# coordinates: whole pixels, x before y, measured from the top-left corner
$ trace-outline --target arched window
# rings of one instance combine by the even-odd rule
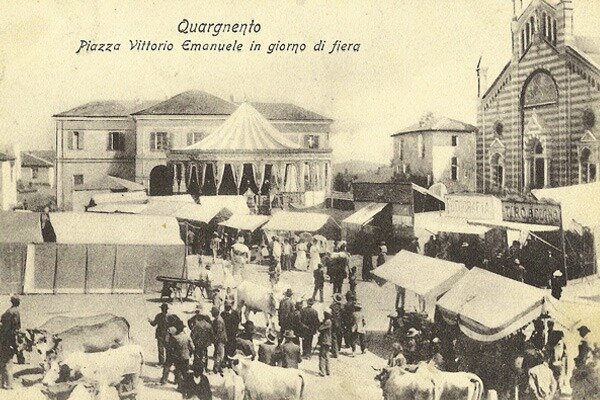
[[[549,74],[543,71],[538,71],[528,79],[523,94],[523,107],[529,107],[556,103],[558,99],[558,93],[555,82]]]
[[[530,181],[532,189],[539,189],[544,187],[546,183],[546,161],[544,147],[540,141],[536,141],[533,147],[532,161],[530,167]]]
[[[582,149],[580,156],[580,183],[588,183],[596,181],[596,173],[597,173],[595,164],[591,162],[591,153],[590,149],[586,147]]]
[[[425,156],[425,148],[423,140],[423,135],[421,134],[419,134],[417,138],[417,142],[418,152],[420,158],[424,158]]]
[[[503,160],[501,154],[496,153],[491,156],[491,182],[494,187],[500,189],[504,187],[504,165]]]

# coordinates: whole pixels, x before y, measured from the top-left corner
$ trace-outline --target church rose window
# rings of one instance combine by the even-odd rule
[[[538,72],[530,79],[525,89],[523,104],[525,106],[532,106],[558,102],[557,101],[558,95],[554,81],[551,76],[543,72]]]

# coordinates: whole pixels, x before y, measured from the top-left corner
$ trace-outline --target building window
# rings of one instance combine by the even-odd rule
[[[590,159],[591,157],[591,153],[590,149],[586,147],[582,149],[580,157],[580,183],[588,183],[596,181],[596,176],[597,172],[596,169],[596,165],[592,163]]]
[[[458,146],[458,136],[456,135],[452,135],[451,140],[451,145],[454,147]]]
[[[310,149],[318,149],[319,147],[319,136],[317,135],[306,135],[305,138],[305,147],[306,147]]]
[[[457,157],[452,157],[451,162],[451,179],[454,181],[458,180],[458,161]]]
[[[31,178],[34,180],[38,179],[39,175],[39,171],[38,167],[32,167],[31,170]]]
[[[108,137],[108,150],[111,151],[124,151],[125,147],[125,136],[123,133],[119,132],[109,132]]]
[[[207,136],[204,132],[189,132],[187,135],[187,145],[189,146],[199,142]]]
[[[496,153],[492,156],[491,161],[492,185],[499,189],[504,187],[504,167],[502,158],[500,154]]]
[[[397,155],[399,159],[403,159],[403,139],[399,139],[396,141],[397,149]]]
[[[82,174],[76,174],[78,175],[73,175],[73,184],[76,185],[83,185],[84,183],[84,178]]]
[[[170,148],[169,137],[168,132],[152,132],[150,135],[150,149],[153,151],[157,151],[166,150]]]
[[[539,189],[544,187],[546,183],[546,164],[545,153],[544,148],[541,142],[537,141],[533,147],[533,155],[529,173],[530,175],[530,184],[532,189]]]
[[[502,137],[504,129],[503,123],[499,121],[497,121],[494,125],[494,132],[498,137]]]
[[[81,150],[84,148],[83,143],[83,132],[74,131],[72,132],[71,132],[69,136],[68,147],[71,150]]]
[[[423,135],[421,134],[419,134],[417,138],[417,142],[418,152],[420,158],[424,158],[425,156],[425,147],[423,141]]]
[[[524,90],[523,101],[523,106],[526,107],[556,103],[558,100],[558,93],[556,85],[552,77],[548,74],[544,72],[537,72],[530,77]]]
[[[582,116],[582,121],[583,125],[586,130],[592,130],[594,127],[596,122],[595,118],[595,114],[591,109],[587,109],[583,111]]]

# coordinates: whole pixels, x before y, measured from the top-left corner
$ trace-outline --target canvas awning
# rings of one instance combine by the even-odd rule
[[[72,190],[79,191],[91,191],[108,190],[118,192],[131,191],[145,191],[145,187],[140,184],[120,178],[112,176],[105,176],[98,180],[87,183],[80,185],[75,185]]]
[[[328,214],[312,213],[290,212],[286,211],[280,211],[273,214],[270,221],[263,227],[264,230],[275,231],[308,232],[316,232],[326,225],[331,217]]]
[[[363,226],[367,224],[380,212],[384,209],[387,203],[374,203],[368,203],[368,204],[351,215],[342,221],[342,223],[349,224],[354,224]]]
[[[199,200],[200,205],[205,206],[211,208],[218,208],[216,207],[226,208],[234,215],[238,214],[247,215],[250,213],[247,203],[246,197],[241,195],[219,195],[215,196],[201,196]]]
[[[163,202],[167,202],[192,203],[196,203],[193,197],[189,194],[177,194],[179,195],[159,196],[148,196],[149,203],[150,202],[156,202],[158,201]]]
[[[483,235],[492,228],[489,227],[471,224],[464,218],[452,217],[446,216],[439,212],[426,212],[422,213],[415,213],[414,218],[414,225],[415,229],[424,229],[435,234],[441,232],[477,235]]]
[[[104,203],[97,206],[88,208],[86,212],[105,213],[116,213],[139,214],[143,212],[147,206],[147,204],[141,203]]]
[[[452,324],[458,323],[462,332],[474,340],[486,342],[496,341],[515,332],[528,324],[543,313],[546,295],[544,291],[535,287],[493,273],[479,268],[474,268],[466,274],[446,293],[438,301],[437,306],[446,321]]]
[[[0,243],[44,243],[41,231],[40,214],[31,212],[24,212],[0,211]]]
[[[444,260],[429,257],[403,250],[378,267],[371,272],[377,276],[398,286],[416,293],[424,297],[430,298],[439,296],[447,291],[468,271],[464,265]]]
[[[219,225],[235,229],[244,230],[252,232],[260,228],[269,221],[269,217],[262,215],[241,215],[233,215],[227,220],[219,223]]]
[[[93,202],[97,205],[108,203],[144,203],[147,199],[147,194],[143,191],[136,191],[132,192],[121,192],[101,193],[95,194],[92,198]]]
[[[56,242],[60,244],[111,244],[134,245],[183,245],[180,235],[178,222],[174,217],[118,214],[120,215],[95,213],[62,212],[50,213],[50,221],[56,234]]]
[[[600,182],[592,182],[594,183],[583,184],[554,188],[532,190],[533,195],[540,200],[544,199],[551,200],[560,203],[561,207],[562,219],[564,229],[571,230],[569,229],[578,230],[578,225],[593,227],[600,225],[600,203],[598,200],[600,197]]]
[[[173,216],[179,219],[182,219],[190,221],[205,223],[207,224],[221,212],[224,210],[228,210],[228,208],[224,206],[209,206],[197,204],[185,204],[174,212]]]
[[[495,228],[495,227],[510,230],[516,231],[537,232],[549,232],[558,231],[559,227],[547,225],[531,224],[515,222],[503,221],[474,220],[468,220],[468,223],[474,225]]]

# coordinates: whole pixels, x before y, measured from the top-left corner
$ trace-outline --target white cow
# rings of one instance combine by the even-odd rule
[[[288,369],[280,367],[271,366],[258,361],[252,361],[247,357],[236,355],[235,357],[231,357],[233,370],[243,379],[245,387],[246,400],[300,400],[304,398],[305,380],[303,372],[297,369]]]
[[[422,374],[430,379],[434,381],[436,400],[453,399],[476,400],[481,400],[484,393],[484,388],[481,380],[476,374],[465,372],[451,372],[441,371],[431,364],[425,363],[421,363],[417,369],[416,374]]]
[[[244,308],[244,319],[247,320],[251,311],[258,312],[263,312],[267,323],[267,328],[271,327],[273,323],[273,319],[276,315],[278,306],[283,294],[281,288],[277,287],[268,288],[249,281],[244,280],[236,287],[237,295],[237,306],[238,312],[242,313],[242,308]]]
[[[225,368],[223,372],[224,375],[223,388],[227,400],[244,400],[245,391],[245,387],[243,379],[238,375],[230,368]]]
[[[42,383],[49,385],[55,383],[60,380],[74,380],[81,378],[103,385],[114,386],[120,383],[123,379],[125,375],[131,375],[136,386],[140,375],[143,363],[143,356],[142,349],[139,345],[130,344],[114,349],[110,349],[103,352],[93,353],[76,352],[67,354],[62,360],[53,361],[43,379]]]

